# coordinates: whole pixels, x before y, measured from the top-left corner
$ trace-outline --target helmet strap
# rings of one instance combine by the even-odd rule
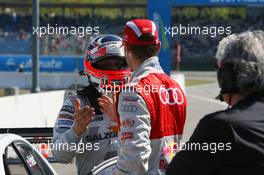
[[[228,96],[228,105],[227,109],[230,109],[231,107],[232,98],[232,94],[229,93]]]

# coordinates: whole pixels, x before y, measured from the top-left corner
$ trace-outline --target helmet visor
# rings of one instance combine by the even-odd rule
[[[100,70],[124,70],[128,68],[128,66],[126,62],[125,57],[111,56],[113,57],[107,57],[97,62],[92,64],[93,67]]]

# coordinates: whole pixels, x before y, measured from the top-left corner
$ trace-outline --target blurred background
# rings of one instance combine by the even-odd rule
[[[147,0],[134,0],[132,4],[129,0],[56,0],[40,0],[40,26],[63,26],[84,27],[89,26],[93,27],[98,26],[100,33],[109,33],[116,34],[121,36],[123,27],[126,21],[135,18],[147,18]],[[26,72],[31,71],[32,37],[32,9],[31,0],[19,1],[21,0],[0,0],[0,71],[11,71]],[[221,26],[225,27],[230,26],[232,33],[241,32],[250,29],[264,29],[264,12],[262,7],[224,7],[202,6],[196,7],[191,4],[188,6],[173,6],[171,10],[171,26],[187,25],[194,26]],[[82,59],[83,51],[89,42],[93,37],[93,35],[85,35],[83,38],[73,34],[68,35],[56,34],[50,35],[46,34],[40,38],[40,72],[75,72],[82,69]],[[180,66],[181,71],[214,71],[214,56],[218,42],[226,35],[218,35],[214,37],[203,35],[177,35],[172,38],[171,47],[172,62],[171,66],[172,70],[177,70],[177,61],[180,61]],[[176,57],[180,55],[180,60]],[[48,89],[44,86],[43,90]],[[179,53],[178,47],[180,47],[180,53]]]
[[[87,35],[80,37],[76,34],[65,35],[61,34],[46,34],[39,38],[40,43],[39,52],[40,56],[39,63],[39,84],[41,92],[47,92],[36,95],[30,94],[32,83],[32,40],[33,36],[32,23],[32,0],[0,0],[0,112],[9,118],[4,119],[0,128],[11,128],[52,127],[63,101],[64,90],[72,93],[80,83],[85,85],[86,80],[81,78],[77,73],[83,69],[83,53],[85,48],[94,35]],[[227,35],[223,34],[212,37],[208,35],[182,35],[178,34],[173,37],[166,36],[170,41],[168,46],[169,52],[166,57],[159,58],[170,66],[165,68],[176,81],[179,76],[188,98],[188,109],[184,140],[188,139],[200,118],[205,114],[227,108],[224,104],[213,99],[219,92],[216,76],[214,55],[216,51],[218,42]],[[123,27],[127,21],[136,18],[153,18],[149,14],[152,6],[157,6],[156,0],[48,0],[40,0],[39,26],[86,27],[98,27],[101,34],[111,33],[122,36]],[[176,0],[164,0],[164,6],[170,5],[170,14],[169,27],[184,25],[182,26],[231,27],[232,34],[254,29],[264,30],[264,2],[259,1],[255,4],[232,1],[220,1],[215,5],[206,0],[192,1],[181,1],[178,5]],[[68,169],[58,163],[55,167],[60,173],[75,172],[74,165],[69,165]],[[160,29],[167,26],[159,25]],[[27,109],[30,105],[34,110]],[[16,117],[20,117],[19,122]],[[22,96],[18,94],[27,94]]]
[[[111,33],[121,35],[124,24],[129,20],[135,18],[147,18],[147,0],[134,0],[132,4],[130,0],[48,0],[40,0],[40,26],[56,26],[100,26],[100,33]],[[232,34],[250,29],[264,29],[264,13],[263,8],[257,7],[178,7],[174,6],[171,13],[172,17],[172,26],[185,25],[190,24],[190,26],[232,26]],[[32,49],[32,9],[31,0],[0,0],[0,54],[3,55],[11,54],[16,55],[31,55]],[[182,61],[181,66],[182,70],[204,71],[209,70],[214,70],[207,64],[213,61],[215,51],[218,43],[224,36],[217,36],[213,38],[202,35],[178,35],[173,38],[174,42],[172,48],[176,48],[175,45],[180,44]],[[52,55],[56,57],[63,56],[78,56],[83,54],[83,51],[92,36],[79,37],[76,35],[43,35],[40,40],[40,55]],[[14,67],[19,68],[16,61],[16,65],[12,65],[11,60],[5,69],[1,63],[0,70],[14,71]],[[194,63],[200,64],[195,67],[190,66]],[[174,63],[171,68],[176,69]],[[8,66],[11,69],[7,70]]]

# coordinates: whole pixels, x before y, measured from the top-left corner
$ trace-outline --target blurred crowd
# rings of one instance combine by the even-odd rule
[[[30,54],[32,50],[32,35],[33,31],[32,26],[32,20],[30,15],[14,15],[0,14],[0,20],[2,21],[0,24],[0,54]],[[123,25],[129,19],[121,18],[112,18],[101,16],[92,15],[94,16],[92,17],[89,15],[76,15],[67,17],[63,16],[56,16],[52,17],[45,15],[40,18],[40,26],[48,27],[47,25],[55,27],[97,27],[98,25],[100,33],[110,33],[114,34],[121,35]],[[65,55],[69,55],[82,54],[84,49],[86,45],[93,37],[92,35],[81,37],[77,35],[62,35],[54,34],[50,35],[46,34],[40,38],[40,54]]]
[[[263,30],[264,26],[264,13],[260,14],[253,16],[246,15],[243,19],[241,16],[235,15],[231,16],[227,19],[215,18],[211,18],[208,16],[189,17],[183,16],[182,17],[176,16],[173,17],[173,26],[178,26],[180,23],[184,26],[191,25],[189,26],[212,27],[231,27],[232,33],[237,33],[242,32],[247,30],[258,29]],[[214,58],[214,54],[217,48],[217,43],[227,35],[219,35],[219,33],[216,37],[212,37],[209,35],[179,35],[174,38],[174,45],[181,45],[181,56],[185,59],[198,59],[196,60],[210,59]]]
[[[0,14],[0,54],[30,54],[32,50],[32,22],[31,15]],[[77,14],[70,16],[55,15],[52,17],[49,15],[44,15],[40,17],[40,26],[62,26],[85,27],[90,26],[94,27],[99,26],[100,30],[100,33],[110,33],[118,35],[121,35],[123,26],[128,19],[121,17],[111,18],[107,16],[91,15],[84,15]],[[233,33],[241,32],[250,29],[264,29],[264,13],[253,16],[246,15],[243,19],[241,16],[237,15],[230,16],[228,19],[214,18],[205,15],[201,15],[194,17],[175,15],[172,18],[172,26],[185,25],[204,27],[203,26],[209,27],[213,26],[231,27],[232,34]],[[180,57],[184,59],[201,60],[207,60],[213,58],[216,50],[217,44],[225,35],[217,35],[216,37],[212,37],[204,35],[178,35],[173,38],[173,44],[181,47]],[[76,55],[83,54],[83,50],[88,42],[92,39],[93,36],[80,37],[77,35],[46,35],[40,38],[40,54],[65,55]]]

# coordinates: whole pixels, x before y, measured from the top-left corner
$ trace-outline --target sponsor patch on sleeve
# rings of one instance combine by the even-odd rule
[[[69,128],[73,125],[74,121],[75,120],[67,119],[58,119],[57,123],[57,127],[62,128]]]
[[[169,164],[168,163],[168,162],[162,159],[161,159],[159,163],[159,169],[162,171],[166,171]]]
[[[73,120],[73,115],[65,114],[59,114],[58,118],[63,119],[69,119]]]
[[[124,141],[129,139],[133,139],[134,136],[132,132],[123,132],[125,133],[121,133],[121,140]]]
[[[127,112],[132,113],[137,112],[138,108],[137,106],[133,105],[121,105],[120,109],[122,113],[123,112]]]
[[[65,105],[63,105],[61,109],[61,111],[71,113],[69,114],[74,114],[75,110],[73,106]]]
[[[125,119],[127,120],[123,120],[121,124],[123,127],[129,127],[127,128],[131,127],[130,128],[134,127],[135,120],[131,119]]]
[[[122,101],[135,101],[133,102],[138,101],[139,98],[134,96],[123,96]]]

